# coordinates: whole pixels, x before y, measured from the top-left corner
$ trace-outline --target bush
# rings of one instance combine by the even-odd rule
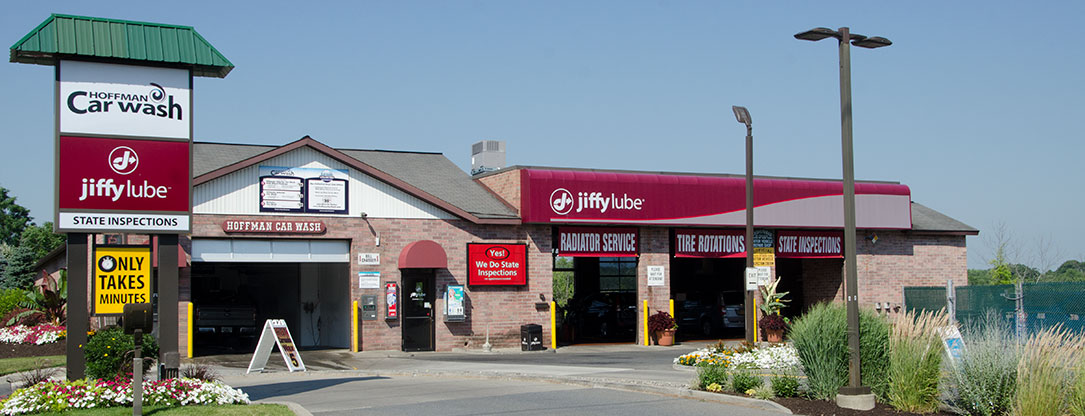
[[[732,381],[732,390],[737,393],[744,394],[748,391],[763,386],[763,381],[760,376],[755,375],[748,371],[738,371],[733,374]]]
[[[861,379],[862,385],[870,387],[873,394],[882,402],[887,401],[889,365],[889,342],[890,326],[888,320],[879,315],[875,311],[868,309],[860,309],[860,345],[861,367]]]
[[[943,352],[939,330],[948,325],[948,317],[944,312],[911,312],[896,315],[889,339],[889,379],[887,396],[889,404],[898,410],[919,413],[935,412],[938,408],[940,370]]]
[[[6,316],[12,311],[18,308],[18,304],[26,299],[25,291],[18,289],[7,289],[0,291],[0,316]],[[0,324],[6,323],[7,319],[5,319],[4,322],[0,322]]]
[[[652,333],[660,332],[664,330],[677,328],[676,322],[669,313],[662,311],[657,311],[657,313],[648,317],[648,330]]]
[[[790,337],[797,351],[812,396],[817,399],[829,400],[835,397],[839,389],[847,383],[848,369],[848,352],[846,334],[846,315],[843,307],[826,303],[820,303],[813,306],[792,325]]]
[[[1016,386],[1017,367],[1020,351],[1015,346],[1014,336],[996,312],[962,328],[962,337],[967,346],[956,363],[948,368],[949,372],[945,392],[945,404],[957,413],[975,416],[996,416],[1009,414],[1012,409]]]
[[[771,379],[771,386],[773,393],[776,397],[794,397],[798,396],[799,390],[799,380],[795,375],[789,374],[776,374]]]
[[[202,364],[191,364],[183,366],[180,370],[180,376],[184,378],[188,378],[206,381],[219,381],[219,374],[210,365]]]
[[[728,376],[726,367],[722,366],[706,366],[698,368],[698,387],[702,389],[707,389],[708,386],[713,384],[724,385],[728,385]]]
[[[125,354],[135,348],[133,336],[125,334],[120,327],[110,327],[97,332],[88,341],[84,349],[86,364],[86,373],[88,377],[99,379],[111,379],[122,374],[122,370],[131,368],[132,356]],[[144,372],[150,367],[150,362],[158,355],[158,346],[154,338],[149,334],[143,334],[142,356],[151,360],[145,359],[143,363]]]
[[[787,323],[783,317],[779,315],[765,315],[760,319],[759,325],[762,330],[781,330],[786,329]]]
[[[1030,336],[1022,352],[1020,361],[1017,368],[1017,388],[1014,413],[1021,415],[1061,415],[1069,412],[1069,404],[1067,398],[1076,384],[1073,371],[1084,360],[1085,339],[1057,324]]]

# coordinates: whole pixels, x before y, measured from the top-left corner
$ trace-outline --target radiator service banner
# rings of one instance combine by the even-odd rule
[[[559,256],[588,257],[636,257],[639,252],[639,234],[637,228],[583,227],[559,227],[558,232],[557,250]]]

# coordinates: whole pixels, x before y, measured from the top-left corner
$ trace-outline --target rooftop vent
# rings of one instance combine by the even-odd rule
[[[471,174],[475,175],[500,169],[505,167],[506,159],[506,144],[504,141],[490,140],[483,140],[472,145],[472,160]]]

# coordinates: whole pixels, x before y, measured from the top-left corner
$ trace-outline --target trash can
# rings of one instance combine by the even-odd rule
[[[542,326],[537,324],[527,324],[521,326],[521,345],[522,351],[540,351],[545,349],[542,343]]]

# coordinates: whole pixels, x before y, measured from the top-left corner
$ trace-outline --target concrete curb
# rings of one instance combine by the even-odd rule
[[[261,400],[261,401],[252,402],[255,404],[272,404],[283,405],[289,408],[295,415],[300,416],[313,416],[311,412],[310,412],[299,404],[294,402],[282,401],[265,401]]]

